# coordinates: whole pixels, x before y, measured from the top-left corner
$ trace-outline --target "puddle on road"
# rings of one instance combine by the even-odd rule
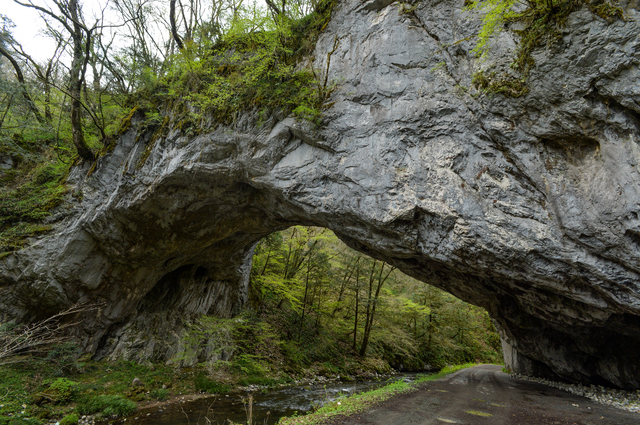
[[[494,416],[490,413],[480,411],[470,410],[466,410],[465,413],[477,416],[485,417],[489,417]]]

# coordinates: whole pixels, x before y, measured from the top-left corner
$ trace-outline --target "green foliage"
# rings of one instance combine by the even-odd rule
[[[585,6],[594,14],[610,22],[616,19],[624,19],[623,10],[606,0],[528,0],[523,8],[521,3],[511,0],[475,0],[470,3],[468,8],[483,11],[483,24],[478,36],[478,41],[473,52],[485,57],[490,49],[490,40],[508,24],[518,23],[523,29],[513,31],[520,37],[515,57],[511,67],[520,74],[520,78],[506,76],[498,77],[494,72],[474,74],[474,83],[488,92],[501,93],[507,96],[518,97],[527,93],[526,81],[534,62],[532,55],[534,49],[544,42],[549,46],[561,37],[560,29],[564,26],[569,14]]]
[[[76,413],[72,413],[72,414],[67,415],[64,417],[59,421],[59,425],[74,425],[78,423],[79,419],[78,415]]]
[[[221,383],[216,381],[209,378],[205,374],[200,374],[194,379],[195,389],[198,392],[204,392],[212,394],[227,394],[231,389],[230,385]]]
[[[467,8],[471,10],[481,10],[485,13],[482,18],[483,25],[477,36],[479,40],[472,52],[483,56],[488,53],[490,46],[490,41],[504,26],[505,22],[513,18],[517,13],[512,11],[513,6],[516,4],[516,0],[478,0],[468,3]]]
[[[0,365],[0,392],[3,396],[0,409],[0,425],[4,424],[1,419],[11,413],[14,417],[47,419],[64,416],[75,403],[83,406],[84,411],[103,412],[107,407],[112,406],[104,415],[122,414],[136,404],[122,397],[130,391],[133,378],[138,377],[146,384],[146,388],[152,389],[150,394],[142,393],[143,399],[164,398],[171,391],[184,394],[193,391],[193,375],[188,371],[180,371],[162,364],[150,366],[141,365],[131,362],[93,362],[85,358],[76,359],[73,380],[56,378],[59,371],[57,361],[61,352],[69,352],[65,347],[55,347],[50,354],[39,357],[33,357],[28,361],[16,364]],[[65,390],[71,385],[71,397],[64,401],[55,400],[53,391],[48,390],[51,386]],[[165,385],[171,389],[159,389]],[[87,414],[76,410],[79,415]],[[36,402],[41,403],[39,408]]]
[[[42,220],[50,215],[53,208],[61,204],[67,191],[64,182],[68,173],[71,162],[64,154],[58,156],[48,140],[31,139],[18,135],[8,138],[2,138],[0,132],[0,153],[4,152],[19,164],[6,178],[5,184],[0,189],[0,252],[12,251],[23,247],[28,238],[48,231],[51,227],[42,223]]]
[[[259,243],[255,250],[251,279],[250,298],[253,306],[276,333],[280,344],[271,344],[283,356],[289,373],[304,373],[315,362],[329,362],[351,371],[376,371],[380,365],[367,364],[363,358],[357,365],[349,359],[361,350],[366,326],[367,309],[375,308],[366,352],[368,356],[384,360],[392,366],[420,370],[427,364],[435,368],[472,361],[496,362],[501,356],[499,340],[485,311],[465,303],[442,291],[410,278],[344,246],[330,231],[313,228],[296,227],[271,235]],[[390,271],[377,299],[369,289],[370,281],[374,284]]]
[[[136,404],[132,401],[117,395],[96,395],[98,396],[87,397],[79,401],[76,409],[79,414],[84,415],[89,415],[98,413],[105,417],[118,416],[125,416],[136,410]]]
[[[150,394],[152,398],[157,400],[160,401],[164,401],[168,399],[169,397],[169,393],[166,389],[160,388],[152,390]],[[196,387],[196,390],[201,391],[205,391],[203,390],[198,390]]]
[[[44,360],[53,366],[55,375],[60,376],[68,374],[72,374],[78,371],[79,366],[76,362],[81,352],[79,347],[75,342],[69,341],[53,346],[45,357]]]
[[[65,378],[58,378],[47,388],[46,393],[53,397],[54,401],[60,403],[68,401],[71,399],[76,391],[77,384],[74,382]]]
[[[137,111],[145,112],[146,120],[138,131],[152,133],[136,166],[143,166],[156,143],[172,127],[192,135],[223,122],[230,123],[241,110],[259,110],[264,116],[275,109],[319,123],[323,105],[332,88],[323,71],[300,66],[304,57],[312,51],[318,36],[328,22],[335,0],[324,0],[314,4],[314,11],[306,15],[291,4],[287,17],[274,18],[258,5],[234,5],[233,15],[218,16],[221,20],[202,24],[194,30],[194,36],[185,49],[175,54],[168,54],[163,64],[133,46],[129,48],[143,56],[145,60],[127,59],[127,55],[110,58],[96,68],[109,69],[112,84],[101,87],[99,80],[82,92],[84,132],[89,147],[103,155],[114,148],[119,136],[128,130]],[[36,123],[22,95],[22,87],[9,78],[0,63],[0,156],[10,158],[18,165],[0,174],[0,258],[26,246],[30,238],[49,231],[53,227],[42,222],[51,216],[54,209],[60,218],[64,212],[60,207],[67,197],[65,179],[76,156],[68,114],[68,97],[56,88],[66,85],[53,79],[45,97],[41,86],[42,81],[28,83],[25,87],[35,101],[38,108],[47,110],[49,117],[45,123]],[[130,92],[123,85],[129,78],[136,91]],[[10,41],[11,26],[2,28]],[[220,3],[221,10],[229,6]]]
[[[317,37],[329,18],[333,1],[322,1],[311,15],[296,20],[287,18],[274,21],[265,9],[254,7],[244,11],[223,36],[201,56],[198,46],[190,45],[174,58],[168,74],[160,83],[154,103],[161,105],[171,105],[173,112],[179,115],[174,124],[186,119],[190,123],[191,131],[204,125],[204,117],[213,117],[218,122],[229,123],[238,111],[256,109],[267,111],[278,109],[286,113],[292,112],[302,118],[319,123],[322,106],[331,89],[312,69],[299,67],[300,58],[311,51]]]

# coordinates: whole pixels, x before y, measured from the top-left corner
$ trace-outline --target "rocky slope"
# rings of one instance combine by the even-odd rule
[[[230,316],[245,302],[252,246],[268,233],[296,224],[327,226],[353,248],[396,265],[406,273],[447,290],[466,301],[485,307],[501,330],[507,366],[516,372],[640,389],[640,146],[640,28],[637,1],[623,3],[627,20],[608,24],[584,9],[570,15],[560,41],[536,51],[528,95],[515,99],[481,94],[471,86],[471,74],[478,69],[507,69],[515,44],[511,34],[502,33],[487,61],[479,61],[469,54],[480,22],[463,8],[463,1],[423,1],[410,13],[402,13],[400,4],[384,0],[344,0],[337,5],[331,21],[317,44],[314,66],[336,84],[321,130],[276,114],[265,121],[247,113],[229,127],[220,126],[193,137],[176,130],[153,144],[149,158],[138,166],[151,135],[136,136],[136,121],[110,154],[100,159],[93,174],[88,165],[74,169],[70,182],[83,201],[57,218],[55,231],[37,240],[28,248],[0,259],[0,319],[30,321],[78,301],[103,301],[105,307],[83,320],[83,336],[87,348],[100,356],[164,360],[186,355],[179,339],[184,325],[200,313]]]

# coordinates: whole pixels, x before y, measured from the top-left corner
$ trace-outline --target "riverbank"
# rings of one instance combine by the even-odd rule
[[[339,364],[313,363],[301,373],[287,374],[282,371],[273,371],[260,375],[236,369],[224,363],[206,371],[203,365],[185,368],[178,368],[160,364],[141,365],[133,362],[96,362],[80,358],[78,361],[57,363],[42,359],[31,358],[23,362],[0,366],[0,425],[31,424],[35,425],[59,422],[64,425],[70,425],[79,421],[86,423],[126,416],[135,411],[157,410],[173,404],[188,402],[213,395],[229,396],[290,385],[312,385],[338,381],[351,382],[366,379],[377,379],[395,373],[385,361],[373,358],[353,359]]]

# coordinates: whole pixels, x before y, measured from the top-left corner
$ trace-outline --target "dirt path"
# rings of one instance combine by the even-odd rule
[[[426,383],[417,391],[392,398],[364,413],[334,420],[331,424],[422,425],[432,424],[501,425],[545,425],[549,424],[574,425],[640,425],[640,414],[628,412],[599,404],[586,398],[540,384],[517,380],[502,372],[500,366],[483,365],[459,371],[440,380]]]

